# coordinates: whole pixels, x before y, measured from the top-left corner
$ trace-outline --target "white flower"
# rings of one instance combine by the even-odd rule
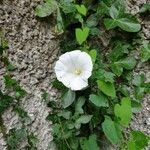
[[[82,52],[79,50],[73,50],[75,51],[68,52],[60,56],[59,59],[56,63],[55,67],[55,71],[57,79],[61,82],[67,87],[74,91],[76,90],[80,90],[86,88],[88,85],[88,78],[91,76],[92,72],[93,66],[91,58],[86,52]]]

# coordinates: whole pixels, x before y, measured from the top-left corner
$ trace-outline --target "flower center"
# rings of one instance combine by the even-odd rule
[[[75,69],[75,72],[74,70],[75,75],[80,75],[82,71],[80,70],[82,69]]]

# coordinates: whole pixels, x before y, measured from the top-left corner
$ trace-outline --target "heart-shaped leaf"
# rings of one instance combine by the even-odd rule
[[[141,150],[147,148],[145,147],[149,147],[149,145],[150,137],[146,135],[142,132],[134,130],[134,132],[133,130],[130,134],[130,138],[127,144],[128,148],[128,150]]]
[[[78,42],[80,45],[84,42],[85,42],[89,34],[89,29],[90,28],[86,27],[82,29],[78,28],[75,30],[76,38]]]
[[[97,81],[98,87],[102,92],[108,96],[115,97],[116,97],[116,92],[115,87],[113,83],[107,82],[100,80]]]
[[[105,116],[105,119],[103,123],[102,124],[102,128],[105,135],[112,144],[116,144],[120,143],[120,142],[122,139],[122,135],[121,130],[119,124],[118,124],[112,120],[109,116]]]
[[[89,99],[92,103],[98,107],[108,107],[109,105],[108,106],[108,101],[107,97],[103,94],[102,93],[98,95],[92,94],[91,94]]]
[[[78,10],[79,13],[85,16],[86,16],[87,12],[87,10],[85,6],[83,5],[75,5],[77,10]]]
[[[120,123],[125,126],[129,126],[128,125],[131,119],[132,115],[131,101],[127,96],[126,98],[122,98],[121,103],[121,105],[117,104],[116,103],[114,110],[115,114],[119,119],[120,117]]]
[[[91,150],[91,149],[95,150],[99,150],[99,148],[97,142],[97,136],[95,134],[91,134],[93,135],[90,135],[88,139],[86,138],[81,138],[80,143],[80,147],[81,145],[82,150]]]

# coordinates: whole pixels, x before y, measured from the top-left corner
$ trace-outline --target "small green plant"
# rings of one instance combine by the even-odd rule
[[[25,97],[27,93],[19,84],[18,81],[13,78],[12,79],[11,71],[14,71],[16,68],[9,62],[7,54],[8,44],[3,35],[0,38],[0,59],[6,69],[6,72],[4,76],[3,75],[3,79],[5,86],[5,92],[1,90],[0,91],[0,131],[3,135],[7,144],[7,149],[12,150],[17,150],[22,149],[21,146],[23,142],[26,142],[27,144],[25,148],[25,149],[30,150],[37,150],[36,145],[38,141],[35,135],[32,134],[34,133],[29,134],[27,130],[25,128],[25,124],[29,124],[31,122],[30,117],[29,117],[27,112],[20,106],[20,102],[21,98]],[[18,129],[14,128],[9,131],[9,133],[5,133],[7,132],[4,124],[2,116],[5,111],[11,107],[16,114],[18,114],[18,115],[23,126],[21,129]]]
[[[126,12],[125,4],[124,1],[116,0],[87,1],[85,0],[80,1],[74,0],[62,0],[58,1],[54,0],[46,0],[44,4],[40,5],[36,8],[35,13],[38,17],[46,17],[50,15],[57,15],[56,25],[60,30],[56,31],[62,33],[60,45],[62,50],[62,53],[73,50],[78,49],[87,53],[90,55],[93,63],[93,70],[92,75],[89,80],[89,87],[81,91],[73,91],[69,90],[56,80],[53,85],[62,92],[62,103],[60,105],[53,101],[48,102],[45,97],[48,106],[53,108],[53,113],[48,115],[47,119],[53,121],[53,132],[54,140],[59,150],[92,150],[90,149],[98,150],[105,145],[112,144],[115,149],[140,150],[147,146],[150,138],[140,131],[131,131],[131,133],[127,133],[125,129],[129,126],[133,113],[138,112],[141,108],[141,103],[145,94],[150,92],[150,83],[146,83],[144,75],[134,76],[133,71],[139,61],[145,62],[149,60],[149,43],[135,34],[140,31],[141,26],[136,17]],[[101,39],[106,32],[111,34],[112,29],[114,34],[109,44],[104,47],[100,45]],[[135,49],[141,46],[141,52],[140,50],[141,57],[137,59],[132,55]],[[141,11],[143,12],[149,9],[148,5],[144,5]],[[139,39],[144,42],[139,43]]]
[[[13,150],[23,149],[32,150],[37,150],[36,145],[38,141],[36,137],[32,134],[28,134],[26,130],[24,128],[18,129],[13,128],[13,129],[10,130],[9,133],[6,138],[7,139],[8,149]],[[26,142],[29,144],[25,147],[22,147],[23,142],[24,143]],[[20,148],[21,147],[23,148]]]

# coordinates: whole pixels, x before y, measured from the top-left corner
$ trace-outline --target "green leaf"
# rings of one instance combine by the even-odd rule
[[[66,88],[62,83],[57,80],[54,80],[52,83],[53,87],[59,90],[63,90],[61,91],[66,90]]]
[[[69,111],[62,111],[57,114],[59,117],[62,117],[68,120],[69,118],[70,120],[71,112]]]
[[[108,59],[112,61],[110,62],[115,62],[121,59],[124,55],[125,54],[129,53],[128,52],[128,48],[130,48],[130,44],[127,43],[123,41],[117,40],[114,41],[114,46],[110,52],[107,56]]]
[[[89,34],[89,28],[87,27],[82,28],[84,29],[76,28],[75,32],[76,36],[76,38],[77,42],[81,45],[84,41],[85,42]]]
[[[134,90],[135,97],[136,99],[141,101],[143,99],[145,92],[145,88],[143,87],[135,87],[135,92]]]
[[[75,5],[78,12],[83,15],[86,16],[87,12],[87,10],[85,6],[83,5]]]
[[[37,150],[35,149],[37,148],[34,149],[35,146],[36,148],[36,145],[37,145],[39,141],[36,136],[32,133],[29,135],[28,136],[28,143],[29,143],[31,147],[33,147],[33,150]],[[32,149],[31,148],[31,150],[32,150]]]
[[[46,102],[47,105],[50,101],[50,94],[44,91],[42,95],[42,101],[43,99],[45,103]]]
[[[9,63],[7,67],[7,68],[9,71],[13,71],[17,68],[15,66],[10,63]]]
[[[141,50],[141,56],[142,62],[145,62],[149,60],[150,58],[150,42],[146,41],[144,41],[143,44],[143,46]]]
[[[129,32],[136,32],[140,31],[141,27],[142,26],[138,23],[128,18],[120,18],[122,19],[117,19],[117,25],[123,30]]]
[[[130,134],[130,139],[127,144],[128,148],[128,150],[141,150],[147,147],[149,143],[150,139],[150,137],[139,131],[132,131]]]
[[[101,69],[97,71],[95,76],[96,78],[96,79],[100,80],[104,80],[105,82],[109,82],[114,83],[114,80],[115,74],[114,74],[111,72],[106,71],[103,69]]]
[[[114,28],[118,26],[117,22],[118,21],[113,19],[107,18],[105,19],[104,20],[104,24],[107,30],[113,29]]]
[[[15,91],[15,95],[17,99],[18,99],[25,96],[27,92],[21,88],[16,80],[11,78],[9,75],[5,75],[4,78],[5,85],[7,89],[13,89]]]
[[[131,57],[127,57],[127,58],[121,60],[115,63],[118,63],[124,68],[128,70],[132,70],[136,65],[136,61],[135,58]]]
[[[128,71],[127,73],[126,71],[123,77],[124,78],[128,81],[131,81],[133,78],[133,72],[132,71]]]
[[[125,11],[125,4],[123,0],[102,0],[102,2],[101,0],[97,10],[97,13],[101,15],[105,15],[103,14],[109,15],[113,18],[117,18],[119,14],[120,17],[121,15],[122,17],[122,15]],[[113,17],[114,16],[116,17]]]
[[[135,113],[137,113],[141,111],[142,110],[142,106],[141,103],[140,103],[136,101],[132,101],[131,104],[132,108],[132,112]]]
[[[136,147],[135,142],[133,140],[129,140],[131,141],[128,141],[127,146],[128,146],[128,150],[137,150]]]
[[[73,5],[73,0],[61,0],[60,3],[62,10],[65,14],[74,13],[76,10],[76,8],[74,4]]]
[[[105,82],[109,82],[114,83],[114,76],[116,75],[111,72],[106,71],[105,70],[104,75]]]
[[[146,83],[145,82],[143,86],[145,89],[145,93],[150,93],[150,82]]]
[[[70,143],[71,150],[77,150],[79,146],[79,140],[80,139],[76,138],[76,136],[72,136],[69,140],[69,145]]]
[[[92,28],[97,26],[99,22],[99,16],[96,14],[91,14],[87,19],[86,21],[87,27]]]
[[[131,105],[131,101],[127,96],[126,98],[122,98],[121,103],[121,105],[117,104],[115,105],[114,109],[115,115],[119,118],[121,119],[119,120],[122,125],[127,127],[131,119],[132,115]]]
[[[107,82],[100,80],[97,81],[98,87],[102,92],[108,96],[112,97],[116,97],[116,92],[115,87],[113,83]]]
[[[26,139],[27,135],[27,133],[26,129],[20,128],[22,129],[16,129],[15,133],[15,137],[19,140],[24,139]]]
[[[75,123],[75,126],[78,130],[80,128],[81,124],[85,124],[89,123],[92,117],[92,115],[83,115],[81,116],[77,119]]]
[[[68,107],[74,102],[75,98],[75,92],[70,90],[70,88],[65,94],[63,97],[63,108],[67,108]]]
[[[20,106],[16,106],[13,110],[15,111],[13,112],[16,112],[19,116],[20,117],[22,122],[29,123],[31,123],[31,121],[30,117],[29,117],[27,112],[21,107]]]
[[[110,16],[114,19],[118,17],[119,13],[119,12],[114,5],[112,5],[109,10],[109,12]]]
[[[85,98],[83,97],[79,97],[79,99],[78,99],[76,104],[75,107],[75,113],[78,114],[83,114],[84,113],[84,109],[83,111],[82,107],[85,103]]]
[[[101,15],[102,14],[108,14],[109,13],[109,9],[111,9],[102,1],[100,1],[100,5],[99,3],[97,10],[97,13]]]
[[[5,75],[4,77],[4,81],[6,86],[6,88],[12,88],[18,84],[16,80],[11,78],[9,75]]]
[[[93,50],[90,50],[89,55],[91,56],[93,64],[95,63],[97,55],[97,51],[95,49],[91,49]]]
[[[109,105],[108,104],[108,100],[106,96],[102,94],[97,95],[93,94],[91,94],[89,98],[89,99],[92,103],[98,107],[108,107]]]
[[[56,11],[58,7],[57,5],[57,1],[55,0],[46,0],[46,2],[41,5],[38,5],[35,10],[35,14],[39,17],[46,17],[50,15]]]
[[[111,143],[115,145],[116,144],[120,143],[120,142],[122,139],[122,134],[120,128],[117,123],[116,123],[113,121],[112,120],[110,117],[106,116],[105,115],[105,119],[103,123],[102,122],[102,127],[103,131],[107,138]]]
[[[19,99],[24,97],[27,93],[26,91],[19,86],[17,85],[15,88],[16,93],[15,94],[16,98]]]
[[[93,115],[83,115],[79,117],[76,121],[78,123],[85,124],[89,122],[91,120],[92,116]]]
[[[128,18],[113,19],[106,18],[105,20],[104,18],[104,24],[107,30],[112,29],[118,27],[119,27],[123,30],[129,32],[136,32],[140,31],[141,27],[142,26],[138,23]]]
[[[142,13],[146,13],[144,12],[150,11],[150,3],[145,3],[147,4],[144,4],[141,8],[139,12]]]
[[[6,40],[3,39],[3,37],[4,35],[1,35],[1,33],[0,33],[0,55],[2,55],[4,51],[9,48],[8,43]],[[2,33],[3,34],[3,33]],[[2,36],[2,37],[1,37]],[[2,38],[2,39],[1,39]]]
[[[82,24],[84,20],[83,21],[82,15],[78,14],[76,14],[75,18]]]
[[[145,81],[146,79],[144,75],[145,74],[140,74],[142,75],[138,75],[134,76],[133,80],[132,81],[133,85],[137,86],[141,86]]]
[[[57,18],[56,19],[57,23],[55,27],[55,32],[61,34],[59,33],[63,33],[64,29],[64,25],[62,16],[59,8],[57,10]]]
[[[111,65],[111,69],[113,72],[114,73],[118,76],[121,76],[122,72],[123,74],[123,69],[121,65],[119,63],[115,63]]]
[[[90,29],[90,35],[100,37],[102,34],[101,30],[97,27],[93,27],[91,28]]]
[[[120,86],[119,90],[124,96],[128,97],[130,95],[129,90],[127,85],[121,85],[121,88]]]
[[[21,128],[22,129],[12,129],[10,130],[8,135],[7,136],[7,140],[8,148],[11,149],[15,149],[13,150],[18,149],[18,146],[23,142],[27,140],[27,131],[25,129]]]
[[[4,95],[0,90],[0,114],[4,112],[5,110],[11,106],[13,102],[13,98],[7,95]]]
[[[82,150],[93,150],[91,149],[95,150],[99,150],[99,147],[97,143],[97,138],[95,134],[91,134],[93,135],[90,135],[88,139],[86,138],[81,138],[80,141],[80,145]]]

